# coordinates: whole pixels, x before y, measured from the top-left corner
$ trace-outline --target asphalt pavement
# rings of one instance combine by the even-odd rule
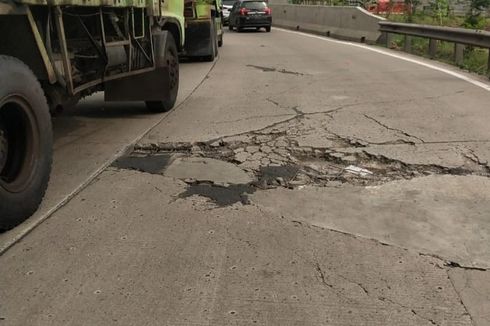
[[[167,115],[145,115],[141,104],[105,104],[97,94],[74,109],[55,118],[55,167],[48,195],[39,213],[21,226],[0,236],[0,244],[6,249],[0,257],[0,325],[446,325],[490,325],[490,171],[489,82],[445,65],[375,47],[346,43],[274,28],[272,32],[227,33],[216,64],[198,63],[182,65],[182,88],[178,107]]]

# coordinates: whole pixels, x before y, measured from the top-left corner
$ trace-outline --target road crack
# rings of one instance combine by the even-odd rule
[[[387,302],[391,304],[407,310],[411,312],[413,315],[426,321],[427,321],[433,325],[439,325],[434,319],[428,318],[424,316],[421,316],[415,309],[405,305],[399,303],[391,299],[384,297],[381,296],[377,298],[377,299],[382,302]]]
[[[416,136],[410,134],[400,129],[394,128],[393,128],[370,116],[366,114],[362,114],[365,115],[363,116],[370,120],[387,129],[387,130],[394,131],[400,133],[405,136],[411,138],[415,139],[421,142],[421,143],[425,143],[426,142],[422,139]]]
[[[469,316],[471,324],[473,325],[477,325],[476,324],[474,320],[473,317],[469,312],[468,308],[464,302],[462,298],[461,294],[457,289],[455,284],[449,274],[450,273],[447,273],[447,277],[454,290],[458,297],[458,299],[460,303],[464,309],[466,314]]]
[[[470,153],[464,153],[463,155],[467,158],[471,160],[471,161],[485,169],[486,171],[490,173],[490,166],[488,165],[488,161],[482,161],[476,153],[472,149],[468,149],[468,152]]]
[[[255,65],[248,64],[247,67],[255,68],[264,72],[276,72],[280,73],[293,75],[298,76],[302,76],[309,75],[304,73],[293,71],[287,70],[283,68],[284,69],[279,69],[272,67],[267,67]]]

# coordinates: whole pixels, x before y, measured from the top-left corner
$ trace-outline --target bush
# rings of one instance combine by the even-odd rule
[[[482,15],[490,6],[490,0],[470,0],[470,8],[463,25],[463,27],[467,28],[478,29],[485,29],[486,25],[486,20]]]

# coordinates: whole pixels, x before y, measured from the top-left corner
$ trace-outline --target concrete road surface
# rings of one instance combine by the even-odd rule
[[[275,29],[270,33],[227,33],[216,65],[200,64],[186,68],[187,98],[172,112],[163,118],[129,114],[118,107],[101,112],[95,108],[105,105],[96,98],[71,115],[63,115],[55,123],[59,137],[49,204],[65,196],[97,170],[100,174],[42,224],[0,256],[0,325],[445,325],[490,325],[490,132],[490,84],[443,65],[378,49]],[[106,168],[102,164],[151,127],[129,152]],[[83,146],[84,152],[71,147],[70,129],[88,121],[101,128],[82,126],[72,139]],[[0,237],[3,244],[12,242],[26,224]],[[59,155],[64,150],[79,154]]]

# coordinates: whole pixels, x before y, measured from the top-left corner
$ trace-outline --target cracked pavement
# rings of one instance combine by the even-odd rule
[[[0,325],[442,325],[490,325],[490,134],[489,92],[441,72],[343,44],[323,42],[275,30],[271,33],[226,33],[219,61],[188,98],[74,198],[21,241],[0,256]]]

